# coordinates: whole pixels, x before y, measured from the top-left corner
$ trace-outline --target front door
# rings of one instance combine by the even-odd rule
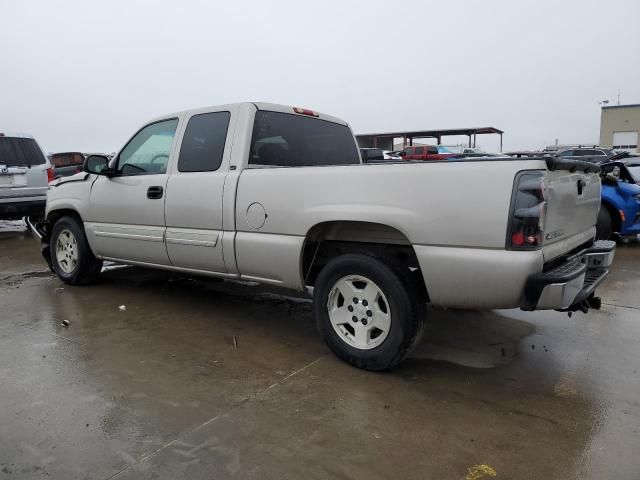
[[[170,265],[164,241],[165,227],[164,209],[168,176],[167,168],[179,119],[170,119],[153,123],[140,130],[129,142],[119,154],[114,165],[116,175],[109,177],[100,175],[92,186],[88,216],[85,226],[91,247],[96,255],[107,258],[163,265]]]
[[[166,247],[172,266],[217,273],[227,273],[223,256],[223,188],[228,169],[228,160],[231,150],[232,133],[229,128],[232,111],[213,111],[193,115],[187,120],[178,156],[178,161],[174,162],[168,184],[165,210],[166,214]]]

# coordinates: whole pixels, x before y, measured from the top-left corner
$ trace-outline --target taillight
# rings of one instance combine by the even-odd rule
[[[545,171],[526,171],[519,173],[516,177],[514,190],[511,203],[507,242],[507,248],[513,250],[532,250],[541,248],[543,242],[546,210],[546,194]]]
[[[47,171],[47,181],[50,182],[54,180],[55,179],[54,170],[53,168],[48,168]]]
[[[306,108],[294,107],[293,109],[295,113],[316,117],[320,117],[318,113]]]

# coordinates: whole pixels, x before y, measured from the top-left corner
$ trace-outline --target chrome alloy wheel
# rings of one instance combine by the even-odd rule
[[[64,229],[59,233],[56,243],[55,249],[57,262],[60,268],[64,273],[69,274],[73,273],[78,263],[78,246],[76,238],[70,230]]]
[[[391,323],[391,314],[389,302],[380,288],[372,281],[364,276],[356,275],[350,275],[341,278],[336,282],[330,291],[327,304],[329,319],[335,331],[344,342],[357,349],[366,350],[374,348],[382,344],[390,331]]]

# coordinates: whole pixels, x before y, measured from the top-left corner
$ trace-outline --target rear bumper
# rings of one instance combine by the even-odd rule
[[[43,216],[45,211],[46,203],[46,198],[42,200],[15,201],[5,202],[0,202],[0,219],[18,219],[27,216]]]
[[[523,298],[520,307],[524,310],[547,310],[551,309],[567,311],[573,311],[578,310],[587,311],[589,307],[595,307],[599,305],[594,296],[596,287],[608,276],[608,269],[613,260],[615,252],[615,241],[595,241],[593,246],[580,252],[569,258],[563,263],[548,271],[531,275],[528,278],[525,286]]]

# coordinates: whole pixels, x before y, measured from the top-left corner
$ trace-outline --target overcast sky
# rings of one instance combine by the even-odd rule
[[[494,126],[505,130],[505,149],[544,147],[558,137],[561,143],[598,142],[601,99],[610,99],[614,105],[620,88],[622,103],[640,103],[640,0],[585,0],[385,1],[185,1],[30,1],[0,0],[0,129],[33,133],[48,152],[70,150],[111,152],[119,149],[134,131],[152,117],[182,109],[240,101],[267,101],[311,108],[346,119],[356,133],[394,130]],[[488,138],[479,143],[493,151],[497,142]]]

